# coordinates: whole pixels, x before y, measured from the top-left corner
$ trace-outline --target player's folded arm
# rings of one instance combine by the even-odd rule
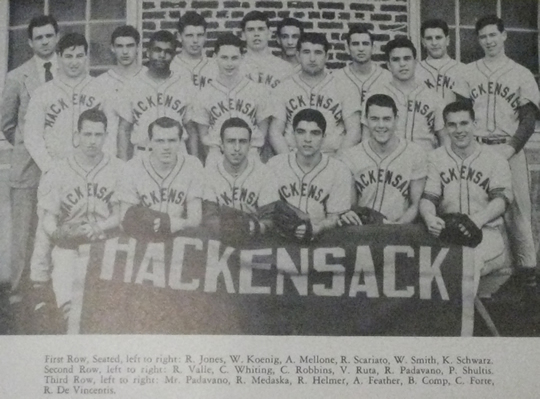
[[[512,146],[517,154],[523,148],[533,133],[534,133],[536,122],[540,115],[540,110],[533,103],[529,102],[518,108],[518,114],[519,122],[518,127],[514,135],[509,139],[508,145]]]
[[[277,154],[285,153],[289,153],[289,147],[286,141],[284,136],[286,123],[284,119],[282,119],[278,116],[274,115],[271,120],[268,135],[269,141],[272,147]]]

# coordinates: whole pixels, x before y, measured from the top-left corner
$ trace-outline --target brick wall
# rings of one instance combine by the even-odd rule
[[[240,36],[240,21],[247,12],[257,9],[268,13],[274,33],[277,22],[284,17],[293,17],[302,21],[307,31],[318,31],[325,32],[332,46],[329,56],[328,68],[341,68],[348,59],[345,49],[344,36],[350,24],[360,24],[365,26],[375,34],[375,43],[374,60],[383,61],[381,46],[387,41],[398,35],[407,35],[407,0],[385,0],[341,1],[332,0],[322,1],[262,1],[211,0],[207,1],[195,0],[143,0],[142,5],[142,25],[145,44],[153,31],[163,29],[175,32],[177,19],[186,10],[196,10],[204,16],[209,24],[207,46],[209,56],[212,52],[213,42],[220,33],[232,31]],[[280,54],[274,35],[270,43],[275,53]]]

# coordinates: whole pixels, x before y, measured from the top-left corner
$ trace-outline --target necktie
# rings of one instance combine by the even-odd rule
[[[47,62],[43,64],[43,66],[45,69],[45,81],[47,82],[53,79],[53,76],[51,72],[52,63],[51,62]]]

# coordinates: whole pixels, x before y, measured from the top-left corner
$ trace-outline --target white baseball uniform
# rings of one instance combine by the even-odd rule
[[[133,131],[131,135],[131,143],[136,147],[146,149],[148,145],[148,126],[159,117],[169,117],[178,121],[183,125],[186,120],[186,111],[193,98],[196,90],[189,80],[173,73],[167,79],[158,82],[149,77],[148,73],[144,73],[126,82],[119,96],[120,100],[117,107],[117,112],[119,116],[128,122],[133,124]],[[187,133],[182,135],[183,142],[187,139]]]
[[[71,154],[74,147],[73,135],[77,128],[78,116],[84,111],[91,108],[102,108],[104,100],[103,89],[93,77],[87,76],[73,87],[57,78],[37,88],[31,97],[25,120],[24,137],[25,145],[33,159],[42,171],[46,172],[53,165],[53,160],[64,158]]]
[[[506,140],[514,136],[519,124],[518,115],[518,108],[530,102],[538,109],[540,101],[540,95],[536,81],[530,71],[509,58],[505,58],[502,62],[495,65],[488,64],[482,59],[467,65],[465,77],[469,85],[469,97],[473,100],[477,126],[479,131],[477,135]],[[509,236],[518,266],[536,267],[536,253],[532,230],[532,211],[531,206],[528,168],[524,152],[520,151],[509,159],[512,176],[512,183],[515,200],[511,203],[505,216],[508,227]]]
[[[205,183],[203,199],[217,204],[220,206],[229,206],[247,213],[253,214],[257,214],[258,209],[279,200],[277,181],[272,170],[265,165],[248,157],[248,163],[246,168],[240,175],[235,177],[226,171],[222,161],[205,167]]]
[[[464,78],[466,65],[449,57],[441,59],[426,59],[418,63],[415,72],[416,79],[424,84],[428,88],[434,90],[441,95],[446,105],[456,100],[456,93],[465,98],[469,98],[468,85]]]
[[[128,77],[118,74],[114,69],[110,69],[97,77],[96,78],[96,82],[100,87],[103,93],[104,101],[104,111],[107,117],[107,139],[103,147],[103,150],[115,157],[117,153],[117,139],[119,120],[119,116],[116,110],[118,106],[119,96],[125,84],[132,78],[139,78],[147,71],[146,67],[142,66],[135,74]]]
[[[249,51],[245,54],[242,67],[242,71],[248,78],[256,83],[262,84],[271,89],[275,88],[281,82],[294,73],[297,68],[291,64],[278,57],[274,56],[269,49],[264,56],[254,56]]]
[[[57,163],[41,180],[39,190],[38,207],[56,216],[59,227],[66,223],[95,223],[104,221],[111,216],[113,206],[119,202],[115,194],[124,162],[105,153],[103,159],[90,170],[83,169],[73,155]],[[51,276],[58,307],[63,308],[66,313],[70,309],[69,305],[76,293],[81,291],[82,287],[74,288],[74,281],[85,280],[79,273],[84,273],[88,260],[89,245],[83,245],[76,249],[69,249],[54,247],[51,254],[53,269]],[[39,275],[48,274],[47,270],[32,270],[33,274]]]
[[[140,204],[156,211],[167,213],[172,217],[183,218],[187,217],[187,209],[186,204],[189,199],[202,198],[203,192],[203,181],[204,171],[201,163],[196,157],[186,154],[179,154],[175,167],[165,176],[161,176],[152,165],[149,153],[145,153],[140,157],[134,158],[127,162],[122,177],[118,190],[118,197],[119,201],[134,205]]]
[[[301,73],[297,73],[288,78],[274,89],[273,94],[275,107],[273,115],[276,119],[286,122],[284,136],[290,148],[295,148],[292,123],[294,117],[300,110],[309,108],[319,110],[325,118],[327,125],[322,150],[323,152],[334,153],[340,148],[343,138],[346,134],[344,121],[355,112],[360,111],[360,105],[356,88],[352,86],[347,89],[338,84],[335,76],[327,73],[323,80],[312,88],[301,78]]]
[[[366,140],[351,148],[344,150],[340,158],[350,169],[354,180],[357,194],[357,205],[370,208],[380,212],[392,221],[398,220],[410,206],[409,186],[411,181],[425,178],[427,174],[427,164],[426,155],[420,146],[415,143],[400,138],[398,145],[394,151],[383,158],[371,148],[370,141]]]
[[[335,77],[341,89],[346,91],[351,87],[355,87],[358,93],[360,104],[360,111],[363,112],[364,108],[364,103],[367,98],[366,94],[370,92],[372,87],[390,82],[392,79],[392,74],[387,70],[382,68],[376,64],[372,64],[372,68],[369,74],[365,75],[356,74],[352,69],[352,62],[345,66],[345,67],[335,71],[332,73]],[[355,99],[354,101],[359,101]]]
[[[270,105],[269,92],[267,88],[246,78],[242,78],[234,88],[227,88],[217,80],[212,81],[198,93],[194,101],[190,114],[191,121],[209,127],[209,139],[210,147],[216,151],[221,143],[220,132],[223,122],[233,117],[238,117],[246,121],[252,130],[251,146],[259,149],[264,145],[266,132],[259,131],[258,124],[271,116],[272,112]],[[209,158],[205,163],[209,164]]]
[[[398,112],[397,127],[396,133],[398,136],[417,143],[427,152],[428,152],[439,146],[438,139],[435,133],[444,129],[444,122],[442,112],[445,105],[441,96],[433,90],[427,88],[420,83],[414,90],[407,94],[403,92],[391,83],[375,86],[371,92],[367,94],[367,98],[374,94],[385,94],[393,98],[396,104]]]
[[[279,190],[279,195],[281,199],[309,214],[310,218],[315,221],[322,220],[332,214],[340,214],[350,210],[352,179],[351,174],[346,166],[340,161],[322,153],[321,162],[306,174],[297,163],[296,150],[289,153],[281,154],[273,157],[268,161],[267,165],[274,173],[277,179]]]
[[[204,54],[198,63],[191,64],[185,61],[177,55],[176,55],[171,63],[170,68],[174,73],[191,80],[194,86],[200,89],[204,88],[210,81],[217,79],[219,71],[217,64],[213,58],[208,58]]]
[[[496,198],[502,198],[509,204],[513,199],[511,176],[509,164],[502,156],[488,146],[479,144],[473,153],[465,159],[456,155],[449,144],[428,154],[428,177],[422,198],[432,201],[437,207],[438,214],[452,213],[457,212],[472,215],[486,208],[490,201]],[[488,223],[482,228],[483,234],[483,241],[477,248],[484,264],[481,274],[485,275],[496,269],[507,267],[507,249],[503,239],[504,231],[502,216]]]

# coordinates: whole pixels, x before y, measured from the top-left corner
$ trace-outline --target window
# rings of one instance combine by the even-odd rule
[[[127,23],[137,26],[137,20],[132,16],[137,14],[130,8],[138,7],[138,1],[118,0],[11,0],[9,4],[9,42],[7,51],[8,55],[8,70],[15,68],[32,56],[31,50],[27,45],[27,27],[32,15],[51,14],[58,20],[61,33],[76,32],[83,33],[89,42],[90,70],[92,75],[97,75],[110,67],[114,62],[109,50],[110,35],[115,28]]]
[[[462,62],[467,63],[477,60],[483,56],[482,50],[478,44],[474,28],[477,20],[484,15],[495,14],[503,18],[508,37],[506,43],[506,55],[528,68],[537,76],[539,75],[539,62],[538,41],[539,37],[538,20],[539,0],[479,0],[417,0],[411,2],[411,14],[414,9],[419,10],[416,17],[416,27],[411,26],[411,36],[416,38],[415,43],[420,44],[420,22],[432,18],[439,18],[445,20],[450,26],[451,45],[449,51],[451,56]]]

